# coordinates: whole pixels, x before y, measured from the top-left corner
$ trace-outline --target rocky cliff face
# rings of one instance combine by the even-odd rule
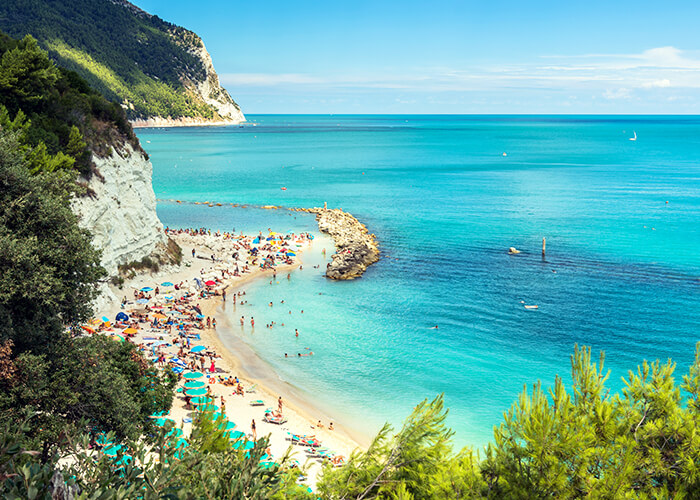
[[[117,275],[119,265],[137,261],[156,252],[167,244],[167,238],[163,231],[163,227],[156,214],[156,200],[152,185],[152,166],[143,153],[132,148],[128,143],[119,150],[115,149],[111,155],[103,158],[93,157],[97,171],[87,183],[89,195],[74,199],[72,209],[80,217],[80,225],[92,231],[94,245],[102,251],[102,264],[111,276]]]

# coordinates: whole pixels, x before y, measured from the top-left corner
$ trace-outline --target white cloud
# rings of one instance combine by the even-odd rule
[[[220,80],[224,85],[241,86],[257,86],[294,85],[302,85],[323,83],[323,79],[307,75],[290,73],[282,74],[248,73],[227,73],[218,76]]]
[[[653,88],[666,88],[671,86],[671,83],[669,79],[661,79],[659,80],[650,81],[648,82],[644,82],[641,86],[648,89]]]

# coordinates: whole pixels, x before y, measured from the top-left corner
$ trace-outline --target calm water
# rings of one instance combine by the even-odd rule
[[[259,328],[237,332],[285,379],[292,382],[347,423],[372,433],[386,420],[399,424],[417,402],[444,391],[458,443],[482,445],[492,438],[492,429],[523,387],[540,379],[550,385],[557,373],[569,380],[569,356],[576,342],[606,351],[611,387],[621,388],[620,376],[643,359],[674,358],[680,376],[691,361],[700,326],[700,117],[250,116],[256,126],[138,131],[154,165],[154,188],[158,198],[235,203],[341,207],[357,216],[377,235],[385,257],[358,281],[329,282],[313,264],[326,265],[320,252],[330,241],[318,239],[302,270],[276,283],[260,282],[249,287],[250,306],[241,307],[231,315],[255,315]],[[224,207],[212,208],[161,202],[157,210],[166,226],[204,226],[226,230],[307,229],[319,234],[314,219],[303,214]],[[300,353],[305,346],[314,349],[315,357],[284,359],[283,352]],[[541,237],[547,237],[547,260],[541,260]],[[525,311],[521,302],[540,305],[538,311]],[[517,257],[506,254],[511,245],[523,251]],[[263,328],[272,319],[286,327]],[[628,141],[634,130],[640,139]]]

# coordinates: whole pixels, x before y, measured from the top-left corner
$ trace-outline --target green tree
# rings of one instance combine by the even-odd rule
[[[90,305],[97,293],[96,282],[105,274],[99,263],[99,252],[92,247],[89,232],[78,227],[77,219],[70,209],[70,195],[74,185],[69,175],[58,173],[47,173],[31,176],[25,164],[21,148],[13,134],[0,130],[0,271],[0,339],[12,339],[18,352],[30,349],[40,349],[61,336],[65,325],[85,320],[91,315]]]

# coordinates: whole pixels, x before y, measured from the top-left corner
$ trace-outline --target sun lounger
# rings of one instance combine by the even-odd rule
[[[264,406],[264,402],[261,400],[252,400],[250,403],[251,406]]]

